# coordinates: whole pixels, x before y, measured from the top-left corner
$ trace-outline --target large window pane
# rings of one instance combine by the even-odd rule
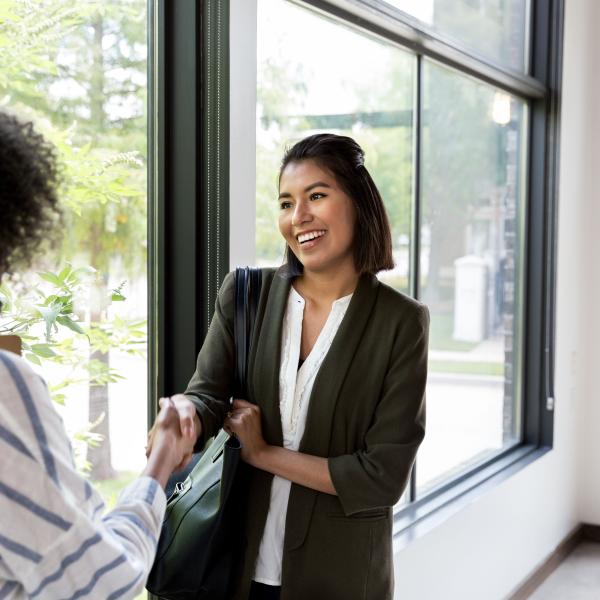
[[[117,490],[143,467],[147,417],[146,368],[146,71],[146,0],[120,0],[78,3],[71,0],[24,2],[4,1],[0,26],[0,91],[5,109],[34,124],[56,146],[63,179],[60,195],[66,221],[60,243],[53,251],[39,257],[29,272],[5,283],[1,294],[12,299],[0,323],[0,330],[10,328],[24,336],[26,356],[45,378],[77,450],[78,464],[100,487],[110,504]]]
[[[282,264],[284,244],[278,230],[277,174],[284,148],[308,134],[324,131],[353,136],[366,151],[366,162],[385,200],[392,224],[396,268],[381,276],[399,290],[408,291],[412,172],[412,138],[414,57],[394,46],[282,0],[259,0],[258,7],[257,206],[256,243],[258,265]]]
[[[527,30],[529,4],[528,0],[384,0],[390,4],[463,43],[494,60],[521,71],[526,70],[526,49],[528,41]]]
[[[417,470],[419,494],[434,485],[520,441],[520,389],[524,198],[523,166],[526,120],[525,103],[501,91],[431,62],[424,61],[422,155],[421,297],[431,311],[430,355],[428,387],[428,424],[426,438],[418,457]]]

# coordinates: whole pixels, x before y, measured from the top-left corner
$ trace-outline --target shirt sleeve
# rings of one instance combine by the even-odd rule
[[[426,384],[429,314],[425,306],[419,305],[415,316],[408,321],[406,331],[397,336],[394,346],[393,358],[385,378],[383,391],[373,421],[365,437],[365,448],[354,453],[329,458],[328,463],[331,479],[345,514],[349,515],[366,510],[394,506],[399,500],[408,480],[417,450],[424,437],[425,429],[425,388]]]
[[[3,409],[0,415],[0,445],[3,457],[0,475],[0,512],[2,519],[0,530],[0,555],[11,580],[5,585],[19,584],[30,598],[56,599],[97,598],[134,598],[143,588],[153,561],[166,505],[165,495],[156,480],[142,476],[123,490],[113,510],[103,516],[104,505],[98,493],[74,468],[66,432],[53,406],[44,383],[23,360],[0,353],[0,398]]]
[[[189,383],[185,393],[194,403],[202,424],[202,433],[196,445],[195,452],[201,451],[207,439],[217,434],[223,423],[233,391],[235,348],[233,328],[234,294],[235,273],[228,273],[219,291],[212,320],[203,345],[198,355],[196,369]]]

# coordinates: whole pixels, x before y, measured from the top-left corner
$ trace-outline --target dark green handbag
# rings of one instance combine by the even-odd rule
[[[245,495],[246,469],[241,459],[241,446],[238,440],[221,430],[204,451],[186,479],[178,484],[168,502],[156,556],[146,587],[153,594],[166,600],[227,600],[230,596],[230,588],[240,549],[244,511],[239,509]],[[236,362],[234,392],[235,398],[246,398],[247,359],[253,325],[255,319],[262,281],[260,269],[236,268],[234,328]]]

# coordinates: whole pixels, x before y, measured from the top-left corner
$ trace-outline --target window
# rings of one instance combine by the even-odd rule
[[[388,4],[401,10],[443,34],[447,34],[453,41],[464,45],[494,61],[520,71],[526,71],[529,16],[529,2],[524,0],[384,0]]]
[[[4,1],[0,25],[2,52],[0,57],[1,91],[6,109],[31,122],[55,145],[63,179],[60,195],[65,218],[64,235],[53,252],[39,257],[28,273],[5,283],[1,293],[12,298],[0,323],[0,330],[13,329],[24,337],[25,356],[44,375],[74,443],[79,466],[99,487],[110,505],[121,487],[139,473],[145,464],[147,412],[146,308],[147,300],[146,89],[147,50],[146,0],[117,0],[106,5],[91,2],[79,6],[70,1],[44,2]]]
[[[282,262],[284,244],[277,228],[278,211],[276,176],[285,147],[307,135],[320,131],[330,131],[354,137],[365,148],[367,164],[387,202],[392,228],[396,269],[381,274],[387,282],[406,293],[409,289],[409,259],[412,186],[414,89],[415,60],[409,53],[374,36],[365,36],[353,29],[286,2],[272,1],[258,3],[257,170],[257,195],[256,252],[258,265],[279,266]],[[307,30],[318,43],[312,46],[304,43]]]
[[[368,166],[382,192],[391,220],[396,268],[379,276],[388,284],[429,304],[432,317],[427,437],[419,453],[409,488],[397,509],[397,530],[415,531],[410,527],[487,481],[505,477],[547,451],[552,445],[552,386],[555,199],[562,34],[562,0],[531,3],[525,0],[396,1],[370,0],[231,0],[227,3],[207,0],[190,6],[158,1],[155,14],[153,171],[154,285],[150,287],[156,333],[154,347],[159,395],[185,387],[213,307],[215,288],[229,265],[229,238],[236,264],[280,265],[285,247],[277,231],[277,172],[284,148],[306,134],[327,130],[354,136],[366,150]]]
[[[411,484],[398,507],[419,505],[515,452],[549,443],[538,420],[549,417],[543,390],[530,395],[527,379],[536,380],[536,370],[525,371],[536,351],[529,337],[532,323],[525,320],[536,285],[527,276],[534,255],[531,244],[543,222],[535,224],[532,216],[552,204],[552,195],[542,198],[531,187],[545,172],[535,168],[535,156],[544,156],[544,140],[536,136],[532,120],[549,117],[540,100],[540,82],[527,75],[531,52],[529,36],[530,9],[526,1],[402,2],[337,3],[336,8],[319,1],[257,0],[256,255],[258,264],[274,266],[282,263],[284,245],[277,232],[276,176],[284,148],[308,134],[327,130],[352,136],[365,148],[368,167],[381,191],[391,220],[396,268],[378,275],[386,283],[427,303],[431,313],[427,435],[417,457]],[[405,29],[434,31],[435,43],[421,45]],[[537,26],[551,26],[537,13]],[[515,71],[509,82],[505,68]]]
[[[460,472],[521,441],[521,368],[523,289],[523,223],[526,203],[524,169],[527,109],[522,100],[428,60],[423,65],[422,157],[421,165],[422,197],[420,244],[420,296],[430,309],[431,322],[428,388],[428,431],[417,462],[417,490],[422,493]]]

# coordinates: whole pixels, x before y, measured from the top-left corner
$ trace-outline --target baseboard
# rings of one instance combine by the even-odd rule
[[[583,538],[586,540],[592,541],[600,543],[600,525],[583,524]]]
[[[505,600],[527,600],[531,595],[565,559],[581,541],[588,540],[600,543],[600,525],[580,524],[569,534],[562,541],[540,566],[539,565]]]

